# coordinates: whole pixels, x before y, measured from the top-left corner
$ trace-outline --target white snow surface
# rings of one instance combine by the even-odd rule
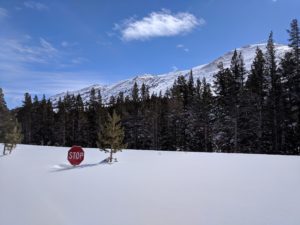
[[[68,148],[18,145],[11,155],[5,156],[0,155],[0,225],[93,225],[97,224],[110,225],[259,225],[300,225],[300,157],[294,156],[283,156],[207,153],[164,152],[158,151],[126,150],[116,154],[119,162],[111,164],[99,163],[108,156],[96,149],[85,149],[85,159],[80,166],[72,167],[66,160]],[[0,150],[4,145],[0,144]]]
[[[231,59],[234,51],[232,50],[208,64],[200,65],[190,69],[186,70],[171,72],[165,74],[155,75],[147,74],[135,76],[135,77],[109,85],[100,85],[96,84],[76,91],[69,91],[58,94],[51,97],[50,98],[55,107],[60,97],[62,100],[67,93],[71,95],[76,95],[80,94],[84,102],[89,101],[90,92],[93,87],[96,91],[101,90],[102,99],[104,103],[108,103],[111,96],[117,96],[120,92],[124,92],[124,96],[130,95],[133,86],[135,81],[140,88],[143,83],[149,87],[150,94],[154,93],[158,95],[160,92],[160,90],[163,95],[166,91],[166,90],[171,88],[178,76],[184,75],[187,79],[192,69],[193,75],[195,80],[199,78],[201,80],[205,77],[208,83],[213,84],[213,75],[218,72],[218,63],[223,62],[224,67],[227,68],[230,66]],[[249,70],[253,61],[255,57],[256,49],[259,48],[264,52],[266,52],[266,44],[265,43],[261,44],[257,44],[249,45],[237,49],[237,51],[242,53],[244,60],[246,69]],[[276,56],[278,60],[284,56],[284,54],[290,50],[288,46],[280,44],[275,44]]]

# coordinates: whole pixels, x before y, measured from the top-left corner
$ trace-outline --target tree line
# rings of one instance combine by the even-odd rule
[[[32,99],[27,92],[24,99],[23,106],[13,111],[22,127],[23,143],[30,144],[52,145],[63,146],[80,145],[86,147],[97,147],[98,134],[102,132],[109,113],[115,110],[121,119],[125,134],[124,141],[129,149],[148,149],[189,151],[251,153],[280,154],[300,154],[300,38],[298,20],[294,19],[288,31],[290,51],[281,59],[276,59],[272,31],[269,36],[266,54],[258,47],[250,71],[246,71],[242,54],[235,50],[229,68],[224,68],[221,62],[218,66],[219,70],[214,76],[214,82],[212,86],[204,80],[194,80],[192,70],[188,77],[178,76],[172,87],[163,94],[149,93],[149,88],[144,84],[140,87],[135,83],[129,96],[125,96],[122,92],[117,96],[112,96],[108,104],[103,104],[100,91],[91,90],[89,102],[84,103],[80,95],[75,96],[67,94],[64,98],[59,100],[55,109],[50,100],[46,100],[45,95],[40,101],[36,96]]]

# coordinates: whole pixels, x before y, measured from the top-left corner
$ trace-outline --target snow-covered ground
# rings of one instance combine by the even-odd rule
[[[300,225],[300,157],[294,156],[279,156],[207,153],[194,153],[126,150],[116,155],[119,161],[111,165],[100,162],[108,156],[96,149],[85,149],[85,159],[79,167],[70,166],[66,160],[68,148],[47,147],[24,145],[18,145],[17,149],[7,156],[0,155],[0,225],[161,225]],[[4,145],[0,145],[1,152]]]

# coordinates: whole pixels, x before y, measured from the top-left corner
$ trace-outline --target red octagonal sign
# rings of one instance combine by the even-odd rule
[[[84,153],[83,149],[79,146],[72,146],[72,147],[68,152],[68,160],[71,164],[75,166],[75,165],[79,165],[84,159]]]

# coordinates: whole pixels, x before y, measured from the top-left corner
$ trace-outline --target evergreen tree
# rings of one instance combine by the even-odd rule
[[[117,153],[115,152],[120,151],[124,148],[126,148],[126,144],[123,144],[124,136],[124,131],[121,125],[121,120],[119,116],[117,115],[115,111],[114,110],[112,115],[108,114],[108,119],[104,126],[104,128],[101,133],[99,131],[98,136],[97,144],[101,151],[102,150],[110,153],[109,160],[109,162],[112,162],[113,157],[113,153]],[[111,150],[107,150],[108,147]]]
[[[76,100],[75,106],[74,125],[74,136],[73,140],[74,144],[81,146],[87,146],[87,141],[89,134],[87,133],[88,127],[88,123],[86,114],[84,110],[84,104],[80,95],[77,95]]]
[[[17,120],[11,115],[9,110],[7,107],[6,102],[4,98],[4,94],[2,88],[0,88],[0,138],[0,142],[3,143],[9,143],[13,145],[13,147],[17,146],[15,145],[21,142],[22,138],[22,136],[20,126]]]
[[[42,127],[42,111],[41,104],[38,99],[38,97],[36,94],[33,98],[33,100],[31,112],[31,142],[38,145],[42,144],[42,133],[41,135]]]
[[[24,136],[24,142],[25,144],[29,144],[32,143],[32,105],[32,101],[31,97],[29,93],[25,93],[23,104],[22,108],[19,114],[20,115],[19,120],[21,122],[22,132]]]
[[[87,111],[88,131],[88,135],[89,133],[87,140],[89,148],[90,147],[96,147],[97,135],[99,131],[100,127],[100,125],[103,121],[102,106],[102,99],[100,91],[98,93],[98,97],[96,96],[96,92],[94,88],[92,88],[90,94],[90,99],[87,105]]]
[[[282,78],[282,94],[281,98],[282,104],[282,109],[283,119],[281,128],[282,130],[281,135],[281,139],[282,151],[286,154],[293,154],[297,153],[297,143],[298,139],[296,133],[296,125],[295,106],[295,92],[293,78],[296,65],[292,52],[287,52],[280,63],[279,72]]]
[[[2,143],[4,142],[6,133],[11,119],[10,116],[9,109],[7,107],[6,102],[4,98],[4,94],[2,88],[0,88],[0,122],[0,143]]]
[[[296,122],[294,122],[295,130],[295,135],[297,139],[296,141],[295,139],[295,151],[299,151],[297,152],[300,153],[300,139],[299,141],[300,133],[300,32],[298,24],[298,21],[295,19],[291,21],[290,30],[288,30],[289,36],[289,45],[292,49],[292,55],[294,63],[294,66],[291,81],[292,79],[291,92],[292,97],[291,102],[292,106],[291,107],[293,120]]]
[[[130,101],[127,108],[126,116],[124,119],[124,126],[126,131],[125,140],[127,144],[128,142],[128,147],[136,149],[139,148],[139,139],[141,134],[142,124],[142,116],[141,112],[140,107],[139,89],[136,82],[135,82],[132,88],[130,99]]]
[[[186,121],[192,119],[191,117],[188,117],[188,87],[187,82],[184,76],[179,76],[175,82],[174,82],[173,86],[170,91],[171,91],[170,106],[170,113],[171,127],[170,127],[172,134],[173,140],[174,138],[172,149],[183,151],[189,150],[188,141],[188,130],[190,130]]]
[[[62,146],[66,146],[66,128],[67,118],[67,114],[65,106],[65,102],[61,100],[61,98],[60,97],[58,102],[57,109],[57,113],[55,114],[54,131],[55,135],[54,137],[54,141],[55,145]]]
[[[202,85],[203,83],[203,88],[201,100],[202,112],[203,125],[204,141],[203,145],[204,147],[204,151],[207,152],[212,151],[212,116],[213,98],[212,93],[210,88],[210,84],[207,83],[205,78],[203,78]]]
[[[295,65],[298,70],[298,71],[295,72],[299,73],[300,71],[299,72],[300,66],[300,32],[297,19],[293,19],[290,25],[290,30],[288,30],[289,38],[289,45],[292,49],[293,51],[293,55],[295,62],[296,65]]]
[[[148,86],[147,86],[143,83],[141,87],[141,100],[144,102],[148,100],[149,100],[149,95],[150,97],[149,93],[149,89]]]
[[[248,79],[246,83],[246,92],[248,101],[247,104],[248,118],[247,125],[248,139],[247,137],[248,142],[245,144],[251,153],[252,152],[262,153],[267,147],[265,140],[266,126],[265,128],[266,112],[267,108],[265,99],[268,93],[268,81],[265,69],[265,59],[262,51],[258,47],[256,50],[256,55],[254,59]]]
[[[137,83],[135,82],[133,86],[132,91],[131,98],[132,96],[132,101],[135,103],[139,101],[139,89]]]
[[[13,147],[16,147],[17,144],[21,143],[22,137],[21,131],[19,123],[18,123],[16,119],[14,122],[11,122],[5,135],[4,142],[5,143],[9,143],[13,145]]]
[[[216,99],[215,104],[213,109],[214,119],[213,132],[214,136],[213,141],[215,150],[225,152],[231,152],[233,148],[232,142],[233,133],[233,129],[234,125],[232,121],[232,109],[234,108],[231,94],[232,84],[234,80],[231,70],[227,68],[225,69],[222,64],[218,65],[219,69],[218,73],[213,77],[215,78],[214,85],[216,95]]]
[[[278,154],[281,150],[280,143],[280,114],[279,115],[280,109],[281,87],[280,78],[277,70],[277,66],[275,52],[275,48],[273,38],[273,34],[271,31],[268,41],[267,47],[267,51],[265,56],[266,60],[266,71],[269,81],[269,92],[268,96],[269,114],[270,121],[269,122],[270,126],[270,130],[269,134],[271,142],[271,148],[268,153],[274,153]]]
[[[235,49],[231,62],[231,67],[230,65],[232,76],[233,74],[233,81],[231,84],[229,83],[230,92],[231,98],[233,105],[232,111],[231,113],[234,126],[234,134],[233,138],[234,148],[234,152],[239,152],[240,150],[241,135],[242,131],[241,126],[242,125],[241,120],[241,116],[243,104],[243,94],[244,78],[245,72],[243,59],[241,53],[239,55]]]

